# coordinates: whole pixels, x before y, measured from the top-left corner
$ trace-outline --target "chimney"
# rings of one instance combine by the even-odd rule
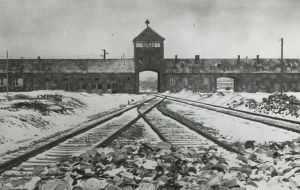
[[[257,55],[256,58],[259,62],[259,55]]]
[[[238,55],[237,58],[237,64],[240,64],[240,55]]]
[[[195,55],[195,64],[198,64],[200,59],[200,56],[199,55]]]
[[[178,59],[178,57],[179,56],[175,55],[175,63],[177,63]]]

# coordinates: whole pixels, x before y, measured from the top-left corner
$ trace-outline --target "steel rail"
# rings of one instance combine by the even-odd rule
[[[168,113],[164,111],[158,106],[157,105],[157,110],[165,116],[170,118],[185,126],[191,130],[197,133],[211,141],[228,151],[236,153],[242,155],[244,155],[244,153],[240,151],[239,150],[234,148],[228,144],[218,140],[218,139],[202,131],[198,128],[197,128],[183,120],[175,117]],[[203,125],[199,124],[199,125],[203,127]]]
[[[126,130],[140,119],[144,117],[143,116],[149,112],[154,108],[155,108],[157,104],[159,104],[162,100],[158,102],[157,102],[150,107],[148,108],[142,113],[139,109],[144,104],[140,104],[138,107],[137,105],[138,115],[135,119],[132,120],[123,127],[116,131],[110,136],[105,139],[96,145],[95,144],[95,148],[104,147],[111,143],[111,142],[119,136],[119,134]]]
[[[106,118],[99,120],[91,124],[86,125],[85,127],[81,128],[80,129],[67,134],[59,138],[47,143],[40,146],[13,158],[0,164],[0,173],[12,168],[13,167],[18,165],[35,156],[52,148],[67,140],[72,138],[91,129],[95,128],[95,127],[104,123],[114,118],[119,116],[128,111],[144,104],[156,98],[155,97],[148,99],[139,103],[124,109],[120,111],[121,110],[116,110],[116,112],[112,113],[108,113],[107,115],[101,116]]]
[[[173,116],[162,111],[159,107],[159,105],[166,99],[164,98],[157,104],[155,106],[157,109],[161,114],[174,120],[186,127],[202,136],[207,139],[211,141],[221,147],[230,152],[236,153],[242,155],[244,155],[244,153],[232,147],[226,143],[223,142],[218,140],[218,139],[196,128],[189,124],[178,118],[173,117]],[[152,129],[163,141],[168,142],[169,142],[167,138],[155,127],[147,117],[146,115],[150,110],[146,113],[142,113],[140,114],[145,121]]]
[[[285,119],[283,118],[279,118],[262,114],[254,113],[236,109],[226,108],[228,107],[219,106],[191,100],[165,95],[156,94],[152,93],[155,97],[165,98],[172,101],[179,102],[184,104],[193,106],[214,111],[225,114],[233,116],[240,118],[249,120],[265,124],[271,126],[284,129],[287,130],[298,133],[300,134],[300,127],[300,122],[292,120]],[[289,127],[288,128],[287,124],[294,125],[299,125],[299,126]],[[286,122],[286,124],[282,124],[274,123],[275,122]],[[248,116],[255,116],[258,118],[251,118]],[[263,120],[265,119],[263,118],[272,120],[273,121]]]
[[[141,113],[139,109],[138,110],[139,113],[143,119],[151,128],[159,137],[162,141],[167,142],[168,142],[168,141],[165,136],[162,135],[148,119],[147,119],[145,114],[146,114],[149,112],[145,113]],[[158,104],[159,104],[165,100],[166,99],[162,99]],[[152,108],[157,107],[157,105],[155,106]]]

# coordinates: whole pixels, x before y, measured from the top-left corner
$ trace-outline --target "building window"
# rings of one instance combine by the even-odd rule
[[[154,47],[160,47],[160,43],[154,43]]]
[[[13,79],[12,82],[13,87],[14,86],[18,86],[18,79]]]
[[[18,84],[19,86],[23,86],[23,78],[18,78]]]
[[[12,79],[12,85],[15,86],[23,86],[23,78],[16,78]],[[5,84],[5,79],[4,81],[4,86]]]
[[[107,84],[107,90],[111,90],[111,84]]]
[[[182,70],[183,68],[184,70],[185,65],[182,61],[180,65]]]
[[[83,78],[81,78],[80,77],[79,82],[80,89],[86,89],[87,87],[87,86]]]
[[[0,78],[0,87],[3,86],[7,86],[7,79],[5,78]]]
[[[139,60],[141,64],[142,62],[143,64],[143,58],[141,56]]]
[[[97,84],[97,89],[103,90],[101,89],[103,89],[103,85],[101,84]]]
[[[188,78],[184,77],[182,80],[182,84],[184,85],[188,85]]]
[[[96,81],[99,81],[99,78],[95,78]]]
[[[84,83],[81,84],[81,89],[86,89],[86,84]]]
[[[175,85],[175,79],[174,78],[170,78],[170,85],[173,86]]]

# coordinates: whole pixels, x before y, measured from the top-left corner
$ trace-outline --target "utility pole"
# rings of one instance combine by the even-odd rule
[[[281,71],[280,75],[281,73],[280,79],[281,77],[280,86],[281,96],[283,93],[283,71],[284,67],[283,54],[283,38],[281,38]]]
[[[7,77],[7,97],[8,99],[9,91],[9,83],[8,78],[9,80],[9,76],[8,72],[9,74],[8,67],[8,50],[6,53],[6,69],[7,73],[5,74],[7,74],[6,79]]]
[[[109,52],[106,52],[106,49],[102,49],[103,53],[104,54],[100,56],[104,58],[102,59],[106,59],[106,54],[109,54]]]

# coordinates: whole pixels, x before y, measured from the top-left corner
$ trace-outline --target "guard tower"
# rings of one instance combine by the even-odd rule
[[[162,92],[164,91],[163,82],[164,62],[163,64],[164,56],[164,41],[165,39],[157,33],[151,28],[149,27],[149,23],[150,23],[147,18],[146,22],[146,27],[138,36],[133,39],[134,50],[135,70],[135,92],[139,94],[139,73],[143,71],[153,71],[158,73],[158,92]]]

